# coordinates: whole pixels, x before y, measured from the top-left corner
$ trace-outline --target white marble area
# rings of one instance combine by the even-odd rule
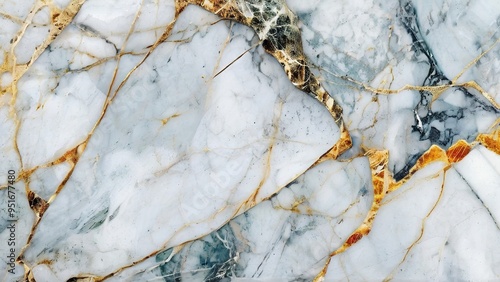
[[[367,158],[357,158],[350,162],[327,161],[312,168],[276,195],[234,219],[216,232],[188,244],[179,251],[168,249],[161,254],[125,271],[110,281],[151,281],[163,277],[171,279],[182,279],[187,281],[206,280],[210,281],[225,276],[252,278],[264,281],[277,281],[310,280],[320,272],[324,265],[330,251],[339,247],[362,222],[373,201],[373,190],[370,178],[370,168]]]
[[[495,0],[382,1],[272,0],[267,5],[275,8],[285,5],[297,16],[306,58],[314,75],[343,109],[343,118],[354,145],[337,159],[319,159],[341,139],[340,131],[326,107],[294,86],[276,58],[266,53],[253,28],[218,16],[192,3],[178,14],[182,0],[111,0],[21,1],[0,1],[0,281],[468,281],[500,281],[500,3]],[[436,158],[414,172],[412,168],[433,145],[446,151],[461,139],[471,144],[471,151],[455,162]],[[386,168],[380,208],[369,225],[369,232],[338,253],[366,221],[377,199],[376,175]],[[8,170],[16,171],[16,221],[8,220]],[[367,151],[388,151],[387,168],[371,166]],[[9,265],[9,226],[15,222],[15,265]],[[259,0],[230,0],[238,8],[251,3],[258,7]],[[54,35],[54,19],[59,17],[64,24],[61,32]],[[406,181],[395,192],[386,190],[401,178]],[[204,1],[219,4],[227,1]]]
[[[477,147],[464,160],[456,164],[445,173],[439,172],[430,167],[417,174],[412,181],[387,197],[373,226],[371,233],[348,251],[333,258],[325,278],[326,281],[338,281],[349,279],[356,281],[367,280],[387,280],[404,281],[409,279],[419,281],[498,281],[500,265],[500,236],[498,228],[498,192],[500,171],[499,167],[500,157],[482,147]],[[472,172],[470,167],[481,164],[481,172]]]
[[[290,7],[301,19],[305,50],[324,85],[343,107],[345,120],[355,144],[354,149],[359,146],[390,150],[390,167],[395,174],[403,170],[408,162],[415,159],[432,144],[438,144],[445,148],[462,139],[473,142],[478,132],[487,132],[498,117],[498,110],[472,87],[448,87],[438,96],[428,98],[429,94],[420,95],[415,86],[445,85],[451,81],[458,86],[467,81],[476,81],[493,99],[496,103],[500,103],[500,86],[495,74],[499,72],[500,38],[499,28],[500,8],[498,1],[472,1],[469,8],[462,8],[468,1],[435,1],[431,4],[424,1],[369,1],[334,5],[329,1],[317,1],[315,6],[306,5],[301,1],[288,1]],[[414,40],[406,29],[403,20],[416,30]],[[375,90],[392,94],[374,96]],[[438,71],[432,71],[431,64],[437,64]],[[428,77],[431,71],[435,81],[431,83]],[[480,57],[482,53],[490,49],[488,53]],[[478,63],[470,65],[476,58]],[[430,105],[431,98],[436,100]]]

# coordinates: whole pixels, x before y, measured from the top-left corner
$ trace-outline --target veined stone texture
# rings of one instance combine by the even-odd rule
[[[500,279],[500,5],[496,0],[379,1],[277,0],[90,0],[18,1],[0,1],[0,281],[495,281]]]

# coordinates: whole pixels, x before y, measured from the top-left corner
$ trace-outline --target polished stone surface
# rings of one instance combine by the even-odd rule
[[[500,4],[496,0],[378,1],[226,0],[99,0],[9,1],[0,2],[0,195],[1,281],[226,281],[406,281],[500,281],[500,16]],[[9,191],[15,191],[15,217],[9,218]],[[9,264],[9,238],[15,238],[15,264]],[[7,175],[12,169],[17,177],[11,186]]]

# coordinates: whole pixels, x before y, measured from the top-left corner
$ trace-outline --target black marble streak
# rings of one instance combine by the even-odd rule
[[[429,140],[433,144],[437,145],[445,149],[449,147],[459,139],[464,139],[469,142],[474,140],[478,134],[468,136],[462,133],[458,121],[464,118],[473,117],[476,111],[485,111],[498,113],[499,111],[485,100],[471,93],[464,87],[453,86],[452,89],[463,93],[468,101],[468,106],[463,108],[451,106],[446,111],[433,111],[431,108],[431,102],[433,98],[433,94],[428,91],[419,91],[420,97],[420,101],[415,109],[415,113],[418,114],[421,122],[421,127],[418,126],[418,119],[415,115],[415,123],[412,127],[412,131],[420,134],[419,141]],[[445,76],[425,39],[418,21],[417,12],[411,0],[400,0],[400,8],[398,12],[398,16],[402,24],[412,39],[412,49],[416,60],[425,62],[429,67],[428,73],[421,86],[436,86],[449,85],[453,82]],[[405,177],[420,157],[425,152],[420,152],[409,157],[404,167],[400,170],[394,173],[394,179],[398,181]],[[445,127],[443,131],[430,124],[436,121],[443,123],[451,118],[457,120],[454,127]]]

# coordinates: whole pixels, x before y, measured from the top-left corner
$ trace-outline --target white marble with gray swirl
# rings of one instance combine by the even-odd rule
[[[6,244],[0,243],[2,281],[60,281],[93,279],[99,281],[278,281],[447,280],[494,281],[500,279],[500,156],[493,145],[474,142],[479,134],[498,130],[500,95],[500,5],[496,0],[380,1],[286,0],[286,4],[297,16],[305,52],[311,68],[322,85],[342,107],[345,124],[353,139],[353,147],[338,159],[313,164],[340,139],[340,132],[326,108],[290,83],[281,65],[260,46],[257,34],[247,26],[218,17],[192,4],[177,16],[175,0],[143,0],[109,1],[85,0],[78,14],[26,71],[13,88],[9,64],[0,65],[0,173],[13,169],[30,175],[16,183],[18,211],[16,255],[20,255],[13,276],[8,272]],[[364,220],[374,200],[372,173],[365,150],[389,150],[389,177],[402,180],[421,156],[434,144],[446,150],[462,138],[473,145],[470,153],[456,163],[433,162],[417,171],[401,188],[384,196],[370,232],[341,253],[329,256],[346,242]],[[45,38],[53,10],[44,7],[30,17],[30,9],[40,1],[6,1],[0,4],[0,62],[7,61],[10,51],[19,64],[30,63],[30,55]],[[5,216],[6,191],[4,178],[0,179],[0,241],[6,243],[9,233]],[[49,207],[38,224],[36,202]],[[169,25],[175,23],[171,32],[159,45],[154,45]],[[16,36],[29,17],[33,19],[17,43]],[[51,1],[60,10],[73,1]]]
[[[164,247],[171,247],[199,237],[218,228],[233,217],[272,195],[307,169],[334,144],[339,133],[327,110],[292,86],[277,62],[260,48],[256,48],[214,79],[214,74],[257,41],[253,30],[221,20],[198,7],[190,6],[181,14],[168,40],[160,45],[119,90],[101,122],[92,136],[68,181],[43,216],[23,257],[36,278],[51,274],[60,281],[85,274],[104,276],[126,265],[138,261]],[[116,53],[127,52],[120,58],[116,81],[120,81],[144,56],[146,43],[141,44],[131,35],[127,40],[128,29],[113,30],[114,21],[106,9],[118,14],[131,3],[120,2],[121,8],[96,1],[87,1],[71,25],[54,41],[22,79],[16,106],[21,123],[18,135],[20,152],[26,168],[43,164],[82,142],[99,116],[117,60]],[[150,16],[146,6],[135,26],[135,30],[150,29],[159,23],[140,19]],[[50,195],[54,190],[49,178],[40,171],[45,182],[34,187],[39,195]],[[99,50],[94,59],[75,57],[75,53],[84,53]],[[119,20],[131,24],[136,11],[129,11],[129,16]],[[55,134],[60,137],[49,143]],[[37,139],[27,137],[37,134]]]

